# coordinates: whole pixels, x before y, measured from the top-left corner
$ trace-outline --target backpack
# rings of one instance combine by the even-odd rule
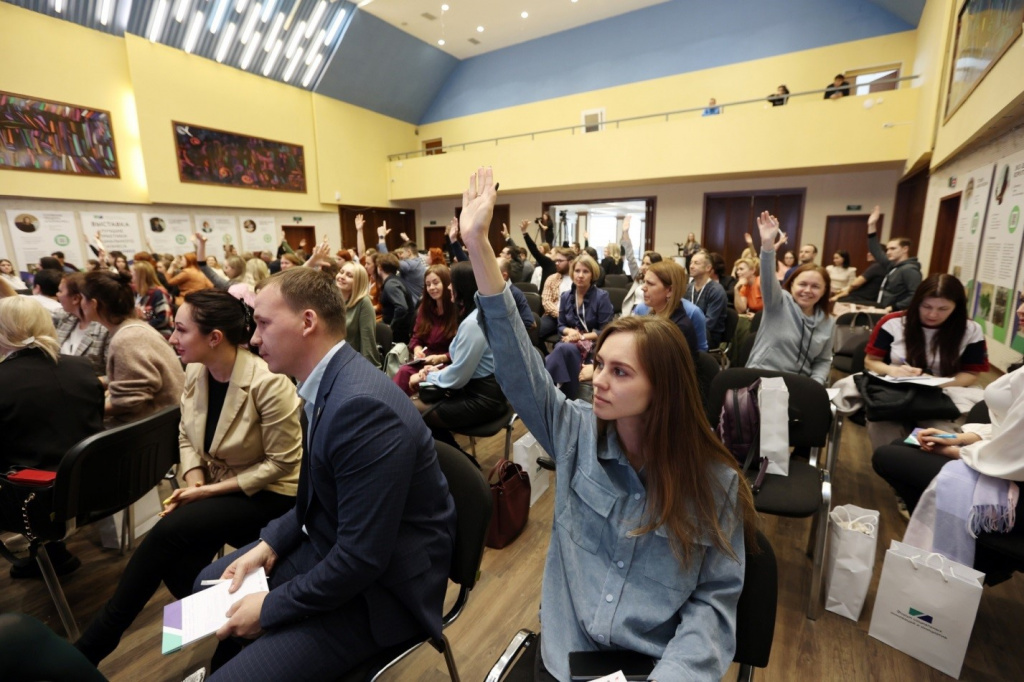
[[[411,354],[408,347],[405,343],[395,343],[385,356],[383,360],[383,368],[389,377],[393,378],[398,372],[402,365],[406,364],[411,358]]]
[[[762,486],[768,463],[767,457],[760,456],[760,411],[757,398],[761,383],[760,378],[748,386],[728,389],[725,394],[716,432],[723,444],[736,459],[745,474],[756,458],[758,462],[758,473],[752,485],[753,492],[757,494]]]

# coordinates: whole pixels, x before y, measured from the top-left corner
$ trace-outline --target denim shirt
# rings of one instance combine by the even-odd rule
[[[481,323],[494,355],[503,359],[495,368],[497,380],[514,409],[544,449],[556,459],[554,524],[544,570],[541,617],[543,626],[542,654],[545,667],[559,680],[569,680],[568,652],[584,650],[627,649],[647,654],[659,660],[649,680],[721,680],[734,655],[736,606],[743,584],[745,560],[743,529],[733,513],[737,495],[738,476],[731,468],[716,471],[716,500],[720,524],[739,561],[716,549],[709,539],[702,539],[685,569],[675,556],[664,528],[638,537],[630,532],[640,527],[648,501],[645,487],[625,456],[613,428],[600,438],[590,403],[567,400],[554,386],[521,323],[508,286],[501,295],[477,297]]]

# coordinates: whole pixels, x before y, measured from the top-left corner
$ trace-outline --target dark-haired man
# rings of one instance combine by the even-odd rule
[[[887,243],[885,250],[881,246],[877,232],[877,224],[880,217],[880,207],[876,205],[868,220],[868,246],[877,263],[886,269],[886,273],[881,283],[877,301],[879,307],[898,311],[906,309],[922,279],[920,264],[916,257],[910,257],[911,240],[904,237],[893,237]]]
[[[394,343],[406,343],[410,340],[414,317],[415,304],[404,280],[399,277],[400,262],[395,254],[385,253],[379,256],[377,263],[379,279],[383,282],[380,289],[379,298],[382,309],[382,321],[391,327]]]
[[[235,655],[235,642],[221,642],[212,681],[334,679],[382,649],[425,634],[438,637],[455,531],[455,507],[438,463],[431,433],[405,394],[345,342],[345,305],[331,276],[312,268],[294,268],[266,280],[257,291],[254,316],[257,327],[252,340],[272,371],[296,377],[306,419],[303,458],[295,508],[264,527],[259,540],[206,568],[197,579],[231,579],[235,590],[245,575],[261,567],[268,571],[270,591],[247,595],[228,610],[229,620],[216,634],[222,639],[232,636],[256,640]]]
[[[64,274],[60,269],[43,269],[35,273],[33,281],[32,298],[39,302],[49,312],[56,322],[63,316],[63,308],[57,297],[61,280]]]

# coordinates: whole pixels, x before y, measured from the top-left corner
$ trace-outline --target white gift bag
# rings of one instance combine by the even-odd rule
[[[927,552],[894,540],[886,554],[869,630],[869,635],[955,678],[959,676],[982,594],[983,573],[949,560],[941,555]]]
[[[767,470],[768,474],[788,476],[790,451],[789,446],[789,393],[784,379],[780,377],[762,377],[758,394],[758,403],[760,414],[760,455],[768,458],[769,462]]]
[[[876,554],[879,512],[848,504],[836,507],[830,514],[829,528],[830,536],[826,567],[826,609],[855,621],[859,618],[872,577]]]
[[[531,489],[530,506],[532,507],[539,497],[548,489],[550,481],[550,472],[537,464],[537,457],[546,456],[545,451],[531,434],[527,433],[513,443],[513,461],[523,469],[529,476]]]

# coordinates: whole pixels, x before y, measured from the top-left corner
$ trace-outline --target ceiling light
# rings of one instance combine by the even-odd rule
[[[178,23],[182,23],[187,13],[190,2],[190,0],[177,0],[177,4],[175,10],[175,19]]]
[[[316,27],[323,15],[327,7],[327,4],[325,0],[321,0],[314,11],[309,21],[309,23],[305,33],[307,39],[311,37]]]
[[[302,80],[302,87],[308,87],[313,77],[322,63],[323,58],[323,54],[317,54],[316,58],[307,70]]]
[[[347,10],[343,7],[338,12],[333,22],[328,29],[325,39],[325,43],[333,42],[340,30]]]
[[[200,31],[205,19],[203,12],[199,11],[193,18],[186,37],[184,48],[187,53],[192,53],[196,45]]]
[[[261,10],[261,6],[258,2],[252,10],[248,18],[243,25],[243,28],[240,37],[240,42],[243,44],[247,44],[254,31],[255,25]]]
[[[281,40],[278,40],[275,44],[263,68],[262,73],[264,76],[268,76],[272,70],[283,48],[283,44]]]
[[[252,38],[243,54],[240,64],[242,69],[247,70],[259,45],[262,36],[257,31]]]
[[[222,26],[228,6],[228,0],[216,0],[217,4],[213,10],[210,28],[210,33],[216,33]]]
[[[305,21],[301,21],[288,41],[285,53],[287,58],[291,59],[293,56],[305,30]]]
[[[277,36],[285,19],[284,13],[279,13],[275,18],[267,35],[267,39],[264,47],[264,51],[269,52],[275,44],[277,40]]]
[[[152,17],[148,34],[148,38],[151,42],[155,42],[162,30],[169,8],[167,0],[160,0],[156,10]]]
[[[248,0],[237,0],[235,7],[235,11],[238,13],[243,13],[247,4]]]
[[[223,62],[234,38],[237,27],[234,22],[228,24],[224,34],[222,34],[216,53],[216,62]]]
[[[302,48],[299,48],[289,62],[283,74],[283,78],[284,82],[289,82],[294,74],[297,66],[301,59],[303,52]]]
[[[63,0],[55,0],[54,4],[54,8],[55,12],[60,13],[62,12],[63,8]]]
[[[523,11],[521,14],[521,18],[525,19],[528,18],[529,14],[527,11]]]
[[[476,30],[478,31],[476,32],[482,32],[484,31],[484,27],[482,26],[477,26]]]
[[[272,15],[278,0],[267,0],[261,15],[261,22],[265,23],[269,20]]]
[[[306,60],[307,66],[312,60],[313,54],[320,46],[324,44],[326,35],[326,30],[321,29],[316,38],[311,44],[309,48],[309,55]]]
[[[446,43],[447,42],[443,39],[441,39],[437,41],[439,46],[444,46]]]
[[[449,10],[450,8],[448,4],[442,4],[441,7],[441,11],[444,12]]]
[[[99,14],[99,21],[103,26],[107,26],[109,22],[113,3],[112,0],[103,0],[100,7]]]

